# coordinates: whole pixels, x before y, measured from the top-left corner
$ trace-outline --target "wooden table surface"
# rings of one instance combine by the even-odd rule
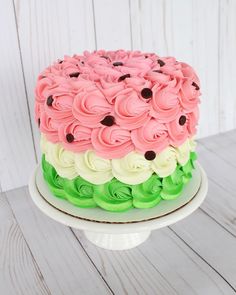
[[[167,295],[178,294],[193,294],[210,295],[224,294],[228,295],[236,293],[236,130],[223,134],[199,140],[198,149],[199,161],[206,170],[209,180],[209,193],[201,208],[187,218],[169,227],[154,231],[149,239],[143,244],[135,249],[124,251],[111,251],[98,248],[89,243],[81,232],[62,225],[52,220],[39,211],[30,199],[27,186],[1,194],[0,201],[0,295],[17,294],[29,295],[40,294],[70,295],[77,294],[132,294],[163,294]]]

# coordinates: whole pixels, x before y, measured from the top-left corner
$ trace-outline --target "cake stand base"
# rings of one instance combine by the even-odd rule
[[[40,166],[36,167],[29,182],[29,189],[31,197],[38,208],[49,217],[65,225],[82,230],[89,241],[102,248],[112,250],[122,250],[134,248],[147,240],[152,230],[168,226],[188,216],[198,208],[206,197],[208,186],[207,176],[201,166],[197,162],[196,168],[193,172],[193,177],[184,189],[182,194],[177,199],[170,201],[162,201],[155,207],[148,209],[130,209],[129,211],[120,213],[109,212],[99,208],[95,208],[85,209],[74,206],[65,200],[53,196],[49,190],[44,180]]]
[[[145,241],[147,240],[151,233],[151,231],[146,231],[138,233],[120,234],[99,233],[87,231],[83,231],[87,239],[91,242],[97,246],[105,249],[114,250],[124,250],[133,248],[139,245]]]

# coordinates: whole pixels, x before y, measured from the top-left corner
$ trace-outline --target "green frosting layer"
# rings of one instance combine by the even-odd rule
[[[125,211],[133,207],[138,208],[150,208],[155,206],[162,200],[171,200],[176,198],[181,194],[185,184],[191,179],[194,166],[194,162],[197,158],[196,153],[192,152],[191,153],[189,161],[183,166],[178,165],[174,173],[167,177],[161,178],[155,173],[146,181],[144,183],[136,185],[129,185],[121,182],[114,178],[110,181],[102,185],[95,185],[85,180],[79,176],[71,180],[59,176],[54,167],[47,162],[44,155],[42,158],[42,166],[44,179],[47,183],[49,188],[53,194],[57,197],[65,199],[76,206],[84,208],[93,208],[97,206],[109,211],[118,212]]]

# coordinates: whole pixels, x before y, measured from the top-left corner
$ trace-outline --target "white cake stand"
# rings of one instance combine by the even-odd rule
[[[132,209],[123,213],[117,213],[109,212],[99,208],[84,209],[77,207],[62,199],[57,198],[51,194],[44,180],[40,166],[36,167],[30,180],[29,185],[29,190],[32,198],[37,207],[44,213],[53,219],[65,225],[78,229],[83,230],[87,239],[97,246],[107,249],[114,250],[120,250],[129,249],[137,246],[145,241],[153,230],[170,225],[188,216],[200,206],[206,196],[208,187],[207,177],[203,169],[200,164],[196,164],[196,168],[193,172],[193,177],[186,186],[181,196],[174,200],[170,201],[161,201],[156,207],[149,209]]]

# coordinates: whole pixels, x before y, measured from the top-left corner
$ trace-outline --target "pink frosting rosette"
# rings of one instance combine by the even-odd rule
[[[156,85],[162,84],[166,85],[167,84],[173,79],[172,76],[167,74],[163,73],[163,71],[159,70],[152,70],[146,73],[145,78],[153,83],[158,84]]]
[[[186,78],[183,82],[180,91],[180,103],[186,112],[191,112],[198,104],[200,100],[199,99],[200,92],[199,89],[200,89],[199,84],[199,80],[197,79],[196,78],[194,82],[192,79],[188,79]]]
[[[197,105],[194,110],[190,113],[188,113],[188,124],[187,126],[189,134],[191,137],[196,134],[197,130],[196,127],[198,123],[199,117],[199,109]]]
[[[72,112],[72,108],[74,97],[73,89],[71,88],[69,84],[65,84],[57,87],[53,89],[53,94],[48,97],[51,97],[52,101],[50,105],[47,104],[47,99],[45,102],[45,112],[56,121],[62,122],[63,119],[65,121],[72,120],[73,116]]]
[[[150,103],[151,103],[152,108],[150,112],[151,116],[158,119],[160,122],[167,123],[175,119],[177,115],[180,111],[180,105],[178,95],[180,87],[180,82],[177,80],[173,80],[172,83],[167,85],[168,86],[162,85],[155,85],[152,90],[153,91],[153,95],[152,99]]]
[[[37,83],[37,87],[36,85],[35,92],[36,102],[43,104],[47,98],[50,94],[50,92],[52,92],[54,88],[56,88],[58,84],[57,85],[56,81],[48,77],[45,77],[41,75],[38,80]]]
[[[151,81],[147,80],[143,78],[137,77],[131,77],[127,79],[126,78],[125,83],[127,88],[131,88],[139,94],[141,93],[142,89],[147,88],[152,88],[152,84]],[[139,95],[141,99],[143,98],[141,97],[143,96]]]
[[[165,64],[160,69],[164,74],[171,75],[173,77],[175,77],[182,78],[183,76],[181,64],[179,62],[178,63],[174,57],[164,57],[166,58],[161,58],[161,62],[162,60]]]
[[[155,151],[156,152],[160,152],[168,146],[169,142],[167,128],[165,124],[159,123],[156,119],[152,118],[150,118],[143,126],[139,128],[132,131],[131,133],[131,137],[133,142],[135,146],[138,151],[145,152],[151,150]]]
[[[104,79],[101,79],[99,83],[98,81],[96,85],[103,94],[106,98],[106,99],[110,104],[114,104],[116,98],[119,93],[125,89],[125,87],[124,82],[108,81]]]
[[[167,124],[167,127],[170,139],[170,143],[174,146],[176,147],[183,144],[185,140],[189,137],[192,137],[196,132],[196,125],[199,118],[198,108],[194,108],[196,109],[193,112],[189,113],[185,113],[181,111],[176,117],[175,119]]]
[[[97,154],[98,155],[105,158],[109,159],[116,158],[121,158],[133,150],[134,150],[134,146],[131,140],[131,135],[129,130],[123,129],[116,125],[114,125],[110,127],[105,127],[97,128],[92,131],[92,137],[91,135],[92,143],[92,144]]]
[[[62,143],[65,148],[75,152],[82,152],[92,148],[91,137],[92,130],[91,128],[80,125],[78,121],[74,120],[66,124],[61,125],[58,131],[59,139]]]
[[[126,128],[130,130],[138,128],[148,121],[149,115],[150,106],[148,102],[143,101],[139,96],[134,90],[129,88],[124,91],[124,92],[119,94],[116,99],[115,104],[115,113],[116,123],[122,127],[122,128]]]
[[[83,125],[91,127],[98,127],[101,120],[103,120],[106,115],[111,113],[112,108],[111,104],[109,104],[102,92],[94,86],[87,88],[76,95],[74,99],[72,111],[75,118],[77,118]]]
[[[52,142],[56,144],[59,140],[58,133],[58,129],[60,125],[60,123],[55,121],[44,111],[42,111],[40,115],[40,131],[45,134],[47,139]]]
[[[183,74],[183,77],[188,78],[189,78],[194,81],[195,80],[197,80],[199,82],[198,78],[195,72],[191,66],[186,63],[182,62],[179,62],[179,66],[181,66],[181,70]]]

